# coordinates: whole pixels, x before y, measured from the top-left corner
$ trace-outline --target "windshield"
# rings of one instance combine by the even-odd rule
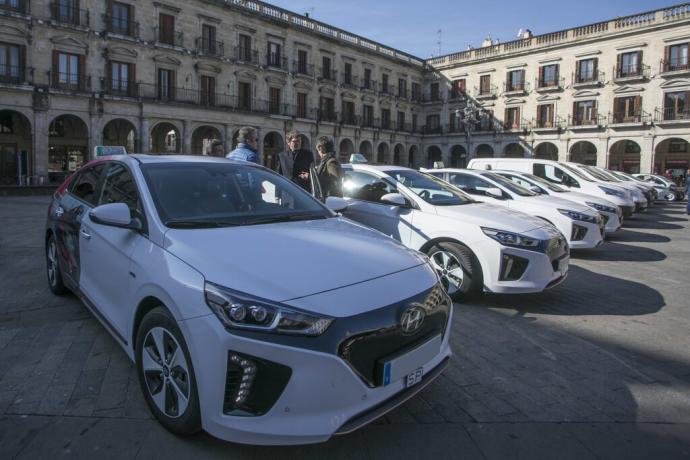
[[[288,180],[268,170],[258,167],[227,162],[171,162],[145,164],[141,167],[158,213],[165,225],[172,228],[189,228],[218,227],[261,224],[281,221],[319,219],[334,216],[331,212],[310,195]]]
[[[538,196],[539,194],[531,191],[525,188],[520,186],[500,175],[495,173],[481,173],[482,176],[492,180],[511,192],[524,197]]]
[[[411,190],[427,203],[437,206],[444,206],[463,205],[471,203],[475,201],[459,189],[431,175],[412,170],[383,171],[396,181]]]
[[[538,176],[532,174],[524,173],[521,175],[530,181],[537,183],[540,186],[547,188],[551,191],[558,193],[565,193],[570,191],[558,185],[552,183]]]
[[[635,180],[633,177],[621,172],[615,171],[611,171],[610,173],[618,179],[622,181],[628,181]]]
[[[593,180],[586,176],[576,168],[570,166],[559,162],[559,166],[570,172],[579,178],[588,182],[594,182]]]
[[[610,177],[598,169],[591,166],[583,166],[584,169],[590,174],[597,179],[602,181],[611,182],[617,182],[617,180],[613,178]]]

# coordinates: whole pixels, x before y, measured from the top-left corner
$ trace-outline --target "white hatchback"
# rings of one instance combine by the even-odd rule
[[[346,199],[328,198],[327,203],[332,209],[343,211],[345,216],[378,230],[412,248],[427,254],[451,296],[459,300],[469,295],[483,291],[499,293],[523,293],[538,292],[558,284],[566,277],[569,261],[569,248],[566,240],[557,229],[544,221],[516,211],[477,202],[458,189],[430,175],[401,166],[343,165],[343,192]]]

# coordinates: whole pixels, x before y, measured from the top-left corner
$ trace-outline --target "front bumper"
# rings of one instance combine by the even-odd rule
[[[571,249],[588,249],[595,248],[602,244],[605,235],[602,227],[597,223],[591,223],[580,221],[572,221],[571,228],[571,236],[568,240]],[[578,235],[579,239],[575,240],[571,237]],[[585,237],[581,237],[583,232]]]
[[[635,208],[635,206],[620,206],[621,209],[624,217],[627,218],[631,217],[633,215]]]
[[[256,335],[249,337],[228,332],[213,314],[180,322],[180,326],[189,346],[197,382],[203,427],[209,434],[228,441],[246,444],[275,445],[306,444],[324,442],[337,432],[362,426],[362,420],[372,421],[367,414],[374,413],[379,416],[396,406],[389,401],[407,397],[404,379],[396,380],[385,386],[371,386],[338,354],[316,349],[311,338],[279,337],[293,344],[279,343],[276,335],[264,334],[265,340],[258,340]],[[223,410],[226,399],[228,352],[234,352],[289,367],[292,371],[288,382],[271,408],[262,416],[245,416],[229,415]],[[424,377],[419,385],[430,382],[440,373],[433,371],[450,357],[449,336],[453,308],[450,305],[438,353],[428,362],[422,363]],[[388,307],[370,312],[377,314]],[[347,321],[349,318],[340,318],[335,321]],[[308,344],[303,347],[294,344]]]
[[[619,217],[618,213],[611,213],[599,211],[602,216],[606,216],[605,231],[608,234],[610,234],[617,231],[621,228],[622,224],[622,212]]]

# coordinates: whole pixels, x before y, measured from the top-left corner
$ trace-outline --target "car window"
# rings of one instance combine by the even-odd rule
[[[335,216],[325,206],[290,180],[261,167],[229,162],[145,163],[141,168],[158,213],[165,225],[192,229],[193,225],[224,226],[253,225],[280,221],[318,219]]]
[[[604,173],[593,167],[589,166],[584,166],[583,168],[591,175],[595,178],[602,181],[609,182],[614,182],[614,180],[610,177]]]
[[[565,193],[569,191],[567,189],[559,185],[557,185],[542,178],[532,174],[524,173],[523,175],[525,178],[543,188],[547,188],[551,191],[558,193]]]
[[[573,167],[569,165],[562,164],[561,166],[572,175],[574,175],[581,179],[585,181],[591,182],[595,182],[594,181],[588,177],[583,173],[576,168]]]
[[[396,181],[409,189],[416,194],[427,203],[437,206],[452,206],[468,204],[474,201],[459,189],[451,186],[446,182],[433,175],[412,170],[392,170],[386,171],[386,174]]]
[[[490,189],[495,187],[487,181],[481,178],[475,176],[458,173],[449,173],[449,182],[469,194],[473,195],[486,196],[486,190]]]
[[[343,193],[344,197],[377,203],[381,203],[381,197],[390,193],[398,193],[396,188],[391,184],[384,180],[372,174],[363,171],[343,170]]]
[[[75,181],[73,181],[70,189],[70,193],[77,198],[94,207],[98,199],[98,193],[101,175],[104,168],[104,163],[100,163],[93,166],[88,166],[81,170]]]
[[[525,197],[529,197],[538,196],[539,194],[532,191],[528,189],[516,184],[508,179],[498,174],[494,173],[485,173],[487,172],[481,174],[492,180],[511,192],[517,195]]]
[[[507,173],[497,173],[500,175],[508,179],[514,183],[526,189],[532,189],[530,188],[537,185],[526,180],[521,177],[517,176]],[[543,190],[542,187],[538,186],[539,188]]]
[[[580,184],[573,176],[568,174],[558,167],[549,164],[535,163],[533,165],[533,174],[536,176],[556,184],[564,184],[568,181],[567,177],[569,177],[569,185],[575,187],[579,188]]]
[[[102,191],[98,204],[100,205],[114,203],[125,203],[129,208],[133,217],[135,217],[137,212],[141,209],[140,207],[137,189],[133,176],[127,168],[121,163],[111,163],[105,174]]]

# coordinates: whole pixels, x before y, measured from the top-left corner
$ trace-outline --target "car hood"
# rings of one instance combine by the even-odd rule
[[[547,196],[539,195],[541,196],[530,197],[523,200],[530,206],[537,206],[553,210],[558,209],[565,209],[578,212],[591,214],[596,212],[588,206],[578,203],[578,202],[555,196]],[[518,205],[518,206],[522,204],[522,200]]]
[[[356,284],[411,268],[425,263],[425,259],[419,254],[401,245],[391,238],[341,217],[306,221],[213,229],[196,229],[192,230],[172,229],[166,232],[164,244],[165,249],[200,272],[206,280],[238,291],[274,301],[284,301]]]
[[[474,224],[480,226],[521,233],[545,226],[547,222],[538,218],[506,207],[485,203],[474,203],[457,206],[437,206],[436,209],[439,215],[452,218],[456,218],[464,222]]]
[[[590,195],[585,193],[575,192],[570,192],[557,197],[560,198],[581,203],[586,202],[596,203],[601,205],[608,206],[613,208],[617,208],[616,204],[610,201],[595,195]]]

